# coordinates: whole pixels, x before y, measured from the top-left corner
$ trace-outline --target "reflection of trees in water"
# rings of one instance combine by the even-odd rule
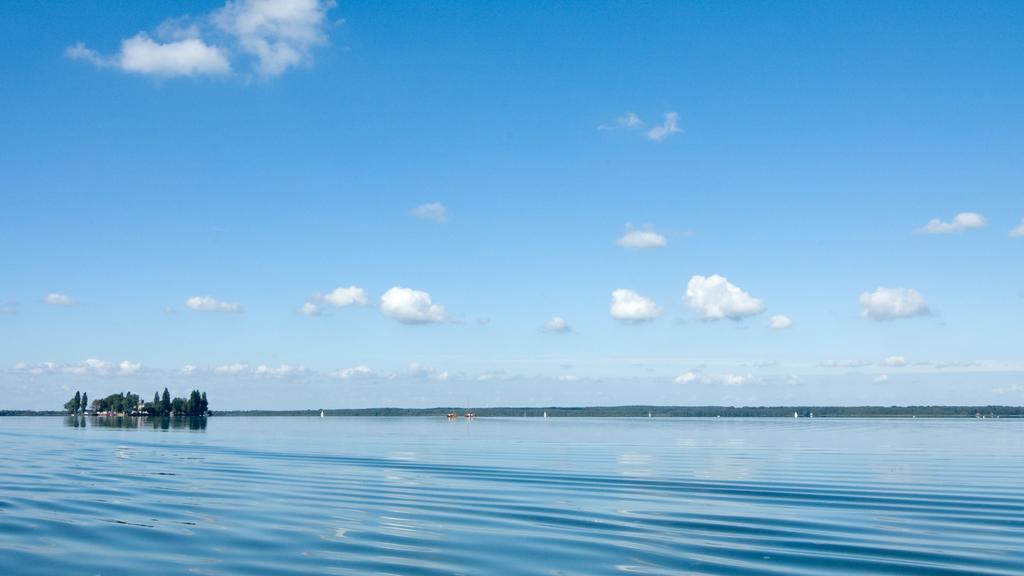
[[[163,430],[175,429],[190,430],[205,430],[207,426],[207,418],[198,416],[159,417],[137,416],[94,416],[86,417],[69,415],[64,418],[64,426],[75,427],[91,427],[126,429],[138,429],[149,428]]]

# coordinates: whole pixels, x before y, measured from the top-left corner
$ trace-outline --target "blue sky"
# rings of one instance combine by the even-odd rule
[[[313,0],[218,1],[112,7],[106,2],[7,3],[0,6],[0,87],[0,391],[4,408],[55,408],[75,388],[90,392],[207,389],[216,408],[550,404],[1023,403],[1024,373],[1020,334],[1024,308],[1024,238],[1013,234],[1024,222],[1024,62],[1020,59],[1024,9],[1014,2],[708,5],[701,3],[324,3]]]

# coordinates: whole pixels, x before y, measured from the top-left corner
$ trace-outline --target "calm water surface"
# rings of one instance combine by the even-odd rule
[[[57,418],[0,418],[0,572],[7,574],[609,574],[1024,574],[1024,420],[486,419],[453,422],[432,418],[211,418],[205,426],[161,428],[145,421],[130,429]]]

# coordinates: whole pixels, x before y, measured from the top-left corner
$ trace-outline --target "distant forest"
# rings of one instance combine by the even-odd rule
[[[465,409],[445,407],[415,409],[397,408],[323,409],[324,416],[442,417],[454,411],[460,416],[470,410],[478,417],[558,417],[792,417],[795,413],[800,417],[850,418],[856,417],[1009,418],[1024,418],[1024,407],[1020,406],[786,406],[764,407],[688,406],[636,406],[582,407],[506,407]],[[189,399],[177,398],[171,400],[165,388],[163,397],[155,396],[153,403],[145,403],[142,409],[153,415],[190,415],[205,414],[221,416],[319,416],[322,410],[281,410],[209,411],[205,393],[193,392]],[[93,402],[93,409],[106,407],[111,411],[120,404],[122,410],[138,397],[129,393],[112,395]],[[70,413],[73,397],[62,411],[0,410],[0,416],[61,415]],[[80,412],[87,397],[83,393],[78,402]],[[170,412],[164,411],[169,404]]]
[[[800,417],[880,417],[1006,417],[1024,418],[1024,407],[1018,406],[854,406],[848,407],[818,406],[735,407],[719,406],[636,406],[581,407],[549,407],[435,408],[411,409],[393,408],[341,409],[323,409],[324,416],[444,416],[453,411],[461,415],[470,410],[478,417],[551,417],[791,417],[796,414]],[[252,410],[248,411],[220,411],[213,413],[222,416],[318,416],[321,410],[301,410],[283,411]]]

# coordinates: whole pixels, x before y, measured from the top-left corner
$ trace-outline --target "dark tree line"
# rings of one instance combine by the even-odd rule
[[[209,408],[206,393],[194,389],[187,398],[171,398],[169,391],[166,387],[161,394],[155,393],[152,402],[143,402],[138,394],[128,392],[112,394],[106,397],[94,400],[89,404],[87,394],[76,391],[75,395],[64,405],[65,412],[72,415],[84,413],[88,408],[95,413],[106,412],[118,414],[135,415],[168,416],[176,415],[187,416],[203,416],[209,414]]]

